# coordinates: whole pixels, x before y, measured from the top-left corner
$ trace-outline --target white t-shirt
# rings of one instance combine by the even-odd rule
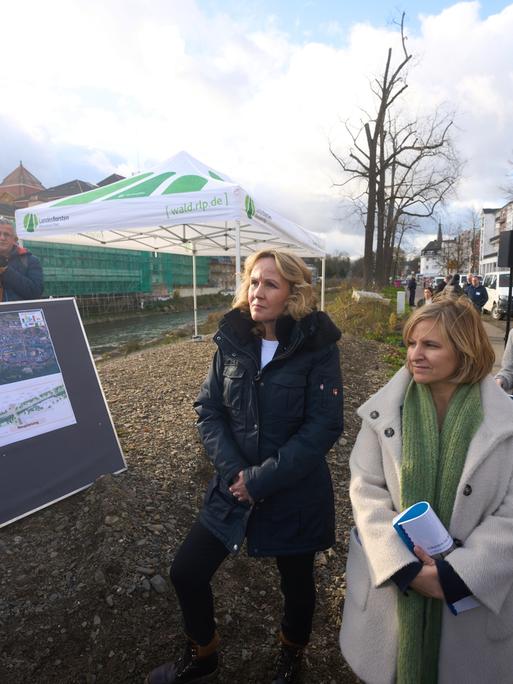
[[[262,339],[261,354],[261,369],[263,369],[272,359],[278,347],[279,343],[277,340],[268,340]]]

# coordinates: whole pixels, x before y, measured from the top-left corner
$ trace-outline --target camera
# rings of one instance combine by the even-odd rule
[[[0,268],[6,267],[8,264],[8,259],[6,256],[0,255]]]

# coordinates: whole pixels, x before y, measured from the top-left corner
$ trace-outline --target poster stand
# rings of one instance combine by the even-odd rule
[[[126,464],[99,379],[74,298],[0,303],[0,527],[54,503],[87,487],[103,474],[120,472],[126,469]]]

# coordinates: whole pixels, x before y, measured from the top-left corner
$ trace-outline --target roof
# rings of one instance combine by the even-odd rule
[[[124,176],[114,173],[104,179],[98,182],[96,186],[101,187],[106,186],[121,180],[123,180],[126,178]]]
[[[41,192],[33,193],[30,197],[31,203],[36,200],[39,202],[46,202],[73,195],[95,189],[97,186],[86,181],[75,179],[75,180],[46,189],[42,190]]]
[[[440,243],[436,240],[432,240],[421,250],[421,254],[423,254],[426,252],[431,252],[440,251]]]
[[[0,190],[4,190],[8,192],[16,199],[32,194],[40,190],[44,190],[44,187],[38,179],[24,167],[21,160],[19,166],[6,176],[0,185]]]

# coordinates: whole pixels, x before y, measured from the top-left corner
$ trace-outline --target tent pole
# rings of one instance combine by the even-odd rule
[[[193,247],[192,254],[192,260],[193,282],[193,298],[194,320],[194,338],[198,338],[197,315],[197,296],[196,279],[197,281],[196,272],[196,249],[197,248]]]
[[[236,262],[235,266],[236,286],[236,295],[238,292],[240,287],[241,281],[241,257],[240,234],[240,222],[238,219],[236,222],[236,230],[235,234],[236,244]]]
[[[323,256],[321,261],[322,265],[321,270],[321,311],[324,311],[325,307],[325,284],[326,262],[326,258],[327,257]]]

